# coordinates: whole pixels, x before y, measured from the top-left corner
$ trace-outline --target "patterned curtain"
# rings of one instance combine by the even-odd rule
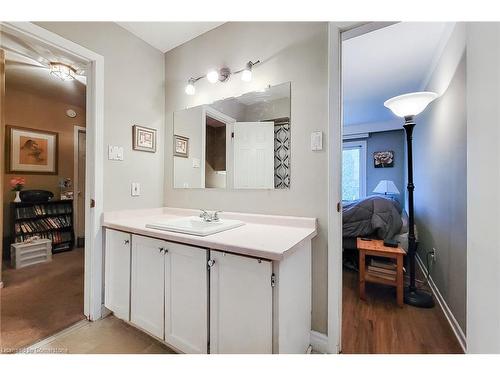
[[[269,120],[274,122],[274,181],[275,189],[285,189],[290,188],[290,122],[289,118],[279,118],[281,119]]]

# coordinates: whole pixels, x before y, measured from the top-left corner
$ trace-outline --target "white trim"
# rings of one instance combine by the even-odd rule
[[[26,22],[0,22],[0,26],[21,37],[34,39],[38,43],[56,48],[73,57],[90,63],[87,70],[86,127],[87,135],[86,156],[86,203],[95,200],[95,207],[91,209],[89,205],[86,206],[85,219],[86,223],[85,236],[87,240],[85,244],[84,301],[84,314],[91,320],[101,319],[102,311],[102,266],[103,262],[102,251],[102,230],[101,225],[103,210],[103,158],[104,152],[103,148],[104,90],[104,58],[97,54],[73,42],[32,23]]]
[[[367,158],[367,141],[363,140],[359,141],[351,141],[343,142],[342,146],[342,150],[349,149],[360,149],[360,159],[359,174],[360,188],[359,195],[359,199],[366,197],[366,190],[367,174],[366,170]]]
[[[86,132],[86,128],[79,126],[74,126],[73,144],[74,152],[73,169],[74,167],[73,176],[73,199],[74,205],[73,203],[74,227],[74,232],[75,242],[77,239],[77,229],[79,224],[78,221],[78,200],[77,202],[78,196],[77,191],[79,182],[78,175],[78,165],[79,167],[78,159],[78,155],[79,147],[78,149],[79,141],[79,132]]]
[[[343,130],[344,135],[355,135],[361,133],[371,133],[388,131],[395,130],[401,130],[403,129],[399,118],[395,118],[397,119],[393,119],[386,121],[375,122],[367,123],[363,123],[350,125],[346,125]]]
[[[429,285],[440,307],[449,323],[452,330],[457,338],[462,349],[466,354],[467,352],[466,336],[445,300],[431,277],[429,277]],[[417,253],[416,259],[419,266],[421,270],[424,274],[427,274],[427,270],[422,260]]]
[[[369,22],[361,24],[358,24],[342,33],[341,36],[342,42],[365,34],[387,27],[401,22],[399,21],[397,22]]]
[[[312,330],[311,329],[310,336],[310,341],[312,348],[315,352],[322,353],[327,353],[329,352],[328,347],[328,336],[325,334]]]

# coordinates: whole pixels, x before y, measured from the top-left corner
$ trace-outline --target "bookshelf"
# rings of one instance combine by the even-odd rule
[[[12,203],[12,220],[13,226],[12,231],[15,244],[21,242],[35,236],[52,240],[52,252],[55,253],[72,249],[74,243],[73,220],[73,200],[54,200],[45,202],[28,202]]]

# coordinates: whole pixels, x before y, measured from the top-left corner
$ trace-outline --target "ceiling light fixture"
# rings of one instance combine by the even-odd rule
[[[75,79],[76,71],[75,69],[68,65],[63,63],[55,62],[51,62],[50,65],[50,74],[51,74],[64,81],[70,81]]]

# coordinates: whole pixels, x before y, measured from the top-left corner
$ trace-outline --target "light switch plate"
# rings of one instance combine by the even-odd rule
[[[131,195],[134,196],[140,196],[140,183],[136,182],[132,182],[131,187]]]
[[[116,160],[123,161],[124,157],[124,151],[122,146],[117,146],[109,145],[108,148],[108,159],[111,160]]]
[[[200,159],[196,158],[192,158],[192,167],[195,168],[200,168]]]
[[[323,146],[323,140],[322,142],[323,137],[323,133],[320,131],[316,131],[311,133],[311,150],[314,151],[318,151],[322,150]]]

